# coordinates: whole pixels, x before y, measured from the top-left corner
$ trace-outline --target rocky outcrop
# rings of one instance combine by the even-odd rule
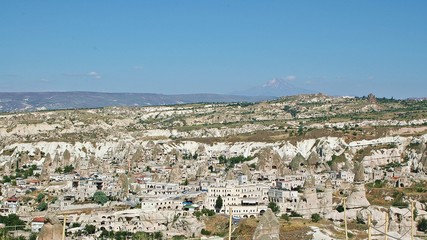
[[[368,102],[371,104],[376,104],[377,102],[376,96],[374,94],[370,93],[367,98],[368,98]]]
[[[355,172],[354,182],[357,183],[364,183],[365,181],[364,169],[362,164],[360,163],[355,163],[354,174]]]
[[[347,200],[347,208],[351,209],[352,208],[359,208],[366,207],[370,206],[370,204],[366,197],[366,192],[364,184],[365,180],[363,164],[361,163],[355,163],[355,167],[354,172],[355,170],[354,185],[352,191]]]
[[[178,165],[174,165],[174,166],[171,171],[169,177],[169,182],[181,182],[182,178],[182,172],[179,166]]]
[[[351,194],[348,196],[346,205],[348,209],[357,208],[367,207],[371,205],[370,204],[366,197],[365,187],[363,183],[355,183],[352,190]]]
[[[241,168],[243,175],[245,175],[249,178],[247,179],[250,179],[252,178],[252,174],[247,164],[243,164],[242,166],[242,170]]]
[[[277,218],[271,210],[272,209],[267,209],[267,210],[264,214],[260,219],[257,227],[253,236],[253,240],[279,240],[280,226],[279,222]]]
[[[57,217],[52,215],[47,217],[47,223],[44,224],[38,236],[38,240],[55,240],[62,239],[62,231],[63,227],[61,223]]]
[[[299,153],[297,153],[295,157],[292,160],[290,164],[292,171],[296,171],[302,169],[304,166],[306,162],[305,158]]]
[[[268,147],[268,148],[263,149],[259,152],[258,157],[258,169],[263,172],[272,171],[270,170],[277,169],[277,175],[281,176],[283,175],[284,165],[282,159],[278,153],[274,150],[273,149]]]

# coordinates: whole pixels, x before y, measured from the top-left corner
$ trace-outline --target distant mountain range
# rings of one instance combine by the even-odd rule
[[[259,86],[256,86],[245,90],[233,92],[232,94],[247,96],[276,96],[274,97],[288,96],[301,94],[305,94],[316,93],[306,89],[296,87],[292,84],[292,80],[286,79],[273,79]]]
[[[89,92],[4,92],[0,92],[0,112],[13,112],[62,109],[97,108],[112,106],[139,106],[162,105],[167,105],[191,103],[198,103],[202,102],[207,103],[232,102],[255,102],[274,99],[276,97],[262,96],[244,96],[232,95],[210,94],[192,94],[170,95],[146,93],[111,93]]]

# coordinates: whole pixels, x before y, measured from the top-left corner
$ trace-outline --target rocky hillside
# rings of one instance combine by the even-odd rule
[[[255,104],[198,104],[154,107],[110,108],[91,110],[64,110],[0,115],[0,141],[1,165],[12,164],[10,160],[19,158],[44,159],[48,154],[57,166],[73,163],[79,165],[78,161],[94,158],[94,164],[113,158],[125,161],[142,152],[137,158],[154,159],[160,156],[182,154],[203,155],[208,157],[224,155],[237,156],[257,156],[259,170],[267,170],[273,166],[283,174],[300,166],[316,166],[315,171],[323,171],[333,168],[352,167],[352,160],[363,161],[366,167],[374,168],[397,159],[409,168],[423,170],[426,166],[426,146],[427,132],[426,103],[418,101],[377,100],[374,104],[366,99],[335,98],[322,95],[305,95]]]
[[[251,97],[231,95],[209,94],[192,94],[170,95],[143,93],[111,93],[89,92],[40,92],[12,93],[4,92],[0,94],[0,112],[18,112],[44,110],[72,109],[91,108],[98,108],[112,106],[138,106],[167,105],[205,102],[210,102],[214,103],[223,102],[255,102],[274,99],[271,97],[265,96]]]

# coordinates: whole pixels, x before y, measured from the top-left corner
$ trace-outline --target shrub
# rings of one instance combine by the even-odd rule
[[[344,207],[342,205],[338,205],[336,208],[337,211],[339,212],[343,212],[344,211]]]
[[[210,235],[211,233],[211,232],[205,229],[202,229],[201,232],[202,235]]]
[[[302,217],[302,215],[294,211],[291,211],[291,212],[290,216],[293,217]]]
[[[392,206],[400,208],[406,208],[410,205],[406,202],[404,202],[400,199],[396,199],[396,200],[392,202]]]
[[[356,223],[359,224],[365,224],[365,222],[362,216],[357,216],[356,219]]]
[[[82,225],[78,222],[73,222],[71,226],[71,228],[74,228],[79,227]]]
[[[203,213],[199,211],[195,211],[194,213],[193,211],[193,215],[198,219],[200,219],[200,218],[203,214]]]
[[[317,213],[313,214],[312,213],[311,218],[312,222],[317,222],[321,220],[321,216]]]
[[[290,221],[290,216],[287,214],[282,214],[281,216],[281,220],[282,219],[286,221]]]
[[[200,211],[205,215],[208,216],[214,216],[215,215],[215,211],[213,210],[208,209],[204,208]]]

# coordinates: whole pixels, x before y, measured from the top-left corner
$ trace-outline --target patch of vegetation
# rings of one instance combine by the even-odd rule
[[[21,168],[17,168],[16,171],[15,177],[18,178],[27,178],[34,175],[34,170],[38,169],[37,168],[37,166],[33,164],[29,167],[25,165]]]
[[[200,219],[200,217],[204,215],[205,216],[209,216],[207,217],[213,216],[215,215],[215,211],[213,210],[208,209],[204,208],[200,211],[196,211],[192,214],[198,219]]]
[[[273,211],[272,212],[276,214],[280,212],[280,207],[274,202],[269,202],[268,207],[269,208]]]
[[[293,211],[291,211],[290,217],[302,217],[302,215],[297,212]]]
[[[242,156],[232,157],[228,159],[225,156],[221,155],[218,159],[220,164],[224,164],[226,168],[226,172],[227,171],[232,168],[237,164],[245,162],[250,161],[254,158],[252,157],[246,157]]]
[[[421,232],[427,233],[427,219],[424,218],[420,219],[417,223],[417,230],[419,231],[423,231]]]
[[[6,226],[15,226],[14,229],[13,227],[14,231],[16,226],[17,231],[18,230],[22,230],[24,229],[26,224],[25,223],[24,221],[20,219],[18,215],[14,214],[10,214],[7,216],[1,216],[0,214],[0,223],[2,223]]]
[[[99,204],[104,205],[108,200],[108,198],[105,193],[101,191],[98,191],[94,193],[93,197],[93,201],[94,201]]]
[[[211,232],[203,228],[201,231],[201,234],[204,235],[211,235]]]
[[[73,165],[69,164],[71,165],[67,165],[63,168],[59,167],[55,169],[55,173],[65,174],[72,173],[74,170],[75,169]]]
[[[43,211],[47,210],[48,206],[48,204],[47,203],[43,201],[44,202],[42,202],[37,206],[37,210],[39,211]]]
[[[403,200],[404,194],[403,192],[395,191],[393,194],[394,201],[393,199],[392,203],[392,207],[393,206],[400,208],[406,208],[410,205],[408,203]]]

